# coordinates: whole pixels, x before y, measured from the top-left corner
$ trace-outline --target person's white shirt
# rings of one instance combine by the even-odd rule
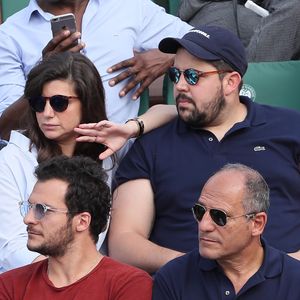
[[[0,273],[18,267],[31,263],[36,257],[41,254],[28,250],[27,246],[27,235],[26,226],[20,213],[18,203],[21,201],[27,201],[31,193],[36,182],[36,178],[34,175],[34,171],[38,164],[37,159],[37,152],[34,146],[29,152],[30,140],[18,131],[12,131],[9,143],[0,152],[0,202],[1,206],[0,213]],[[103,167],[106,171],[108,175],[107,183],[111,187],[112,174],[116,167],[112,168],[112,161],[110,157],[103,161]],[[96,249],[100,249],[105,238],[108,227],[106,231],[100,234]],[[122,157],[129,147],[129,143],[118,152],[118,158]]]
[[[127,82],[126,80],[113,87],[108,86],[108,81],[118,73],[110,74],[106,72],[109,67],[134,55],[134,50],[141,51],[157,48],[161,39],[168,36],[178,37],[182,36],[192,27],[176,17],[165,13],[164,9],[156,5],[150,0],[90,0],[84,14],[82,24],[82,40],[86,45],[83,52],[96,66],[102,78],[106,94],[106,107],[108,119],[118,123],[123,123],[128,119],[136,116],[139,108],[139,101],[130,100],[134,92],[130,92],[121,99],[118,94]],[[27,7],[9,18],[0,27],[0,115],[7,107],[22,96],[27,75],[31,69],[41,58],[42,50],[52,37],[50,22],[53,15],[45,12],[40,8],[35,0],[31,0]]]

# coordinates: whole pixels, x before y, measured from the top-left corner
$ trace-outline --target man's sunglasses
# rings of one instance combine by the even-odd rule
[[[33,204],[27,201],[21,201],[20,203],[19,201],[20,212],[23,218],[29,213],[30,209],[33,209],[33,211],[35,219],[40,220],[46,215],[47,211],[57,212],[62,213],[68,213],[68,210],[63,210],[55,208],[53,208],[41,203],[37,203]]]
[[[227,222],[227,219],[233,219],[243,217],[250,218],[248,219],[253,218],[256,214],[254,212],[242,215],[236,216],[227,216],[227,215],[224,211],[217,209],[208,209],[204,206],[198,203],[197,203],[193,206],[192,211],[195,219],[200,223],[203,218],[203,217],[207,210],[209,211],[209,214],[211,218],[214,222],[216,224],[219,226],[225,226]]]
[[[30,107],[36,112],[43,112],[45,108],[46,102],[48,99],[49,101],[51,106],[54,111],[58,112],[62,112],[66,110],[69,104],[69,99],[74,99],[79,97],[75,96],[55,95],[54,96],[48,97],[40,96],[34,97],[30,97],[29,100]]]
[[[183,73],[185,79],[188,84],[192,85],[196,85],[200,78],[208,75],[225,73],[226,72],[233,72],[229,70],[217,70],[204,72],[191,68],[182,71],[179,69],[175,67],[170,67],[168,73],[169,77],[172,82],[176,84],[178,83],[180,79],[181,73]]]

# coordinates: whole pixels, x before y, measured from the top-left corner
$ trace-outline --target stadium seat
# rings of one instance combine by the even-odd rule
[[[149,89],[146,89],[142,94],[140,98],[140,105],[138,115],[140,115],[146,112],[148,109],[150,105],[150,102]]]
[[[300,86],[299,82],[300,66],[300,61],[283,61],[281,62],[269,62],[249,63],[248,69],[244,77],[244,84],[240,93],[240,94],[248,96],[254,101],[265,104],[290,108],[300,110]]]
[[[180,0],[154,0],[152,1],[159,5],[165,8],[166,12],[171,14],[173,15],[177,15],[178,9],[180,4]]]
[[[4,22],[9,16],[27,6],[29,2],[29,0],[1,0],[1,7],[2,21]]]

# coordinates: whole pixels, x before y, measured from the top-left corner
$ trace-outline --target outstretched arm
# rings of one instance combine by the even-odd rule
[[[170,249],[162,247],[148,240],[151,231],[155,216],[154,197],[150,182],[148,179],[137,179],[122,184],[115,190],[113,199],[111,221],[109,231],[108,248],[110,256],[116,259],[143,269],[150,273],[157,271],[160,267],[169,261],[179,256],[183,255],[183,253]]]
[[[127,140],[138,135],[139,128],[136,122],[129,122],[125,124],[116,124],[106,120],[104,120],[97,123],[81,124],[73,130],[81,135],[76,140],[79,142],[95,142],[103,144],[108,148],[98,156],[103,160],[117,151],[127,142]],[[177,115],[176,107],[173,105],[155,105],[149,109],[146,113],[140,116],[139,119],[143,121],[144,125],[144,133],[148,132],[167,123]]]

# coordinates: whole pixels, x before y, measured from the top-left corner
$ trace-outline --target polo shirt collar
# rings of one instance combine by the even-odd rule
[[[264,258],[262,266],[260,268],[257,273],[261,273],[265,278],[272,278],[277,276],[280,275],[283,269],[283,262],[282,258],[284,254],[278,250],[274,249],[274,248],[269,246],[263,238],[261,238],[261,242],[264,248]]]
[[[262,237],[261,239],[262,245],[264,249],[264,257],[262,265],[259,269],[247,283],[246,285],[249,289],[249,285],[255,285],[258,283],[263,281],[268,278],[273,278],[280,275],[282,273],[283,267],[282,253],[280,251],[273,248],[267,245],[266,241]],[[220,267],[216,261],[204,258],[199,254],[200,259],[198,265],[201,270],[206,271],[211,271],[215,270],[222,271],[221,267]]]
[[[245,96],[240,96],[240,102],[242,103],[246,106],[247,110],[247,115],[244,121],[240,123],[246,123],[250,126],[256,126],[264,124],[267,120],[266,117],[265,112],[262,108],[261,105],[254,102],[249,98]]]

